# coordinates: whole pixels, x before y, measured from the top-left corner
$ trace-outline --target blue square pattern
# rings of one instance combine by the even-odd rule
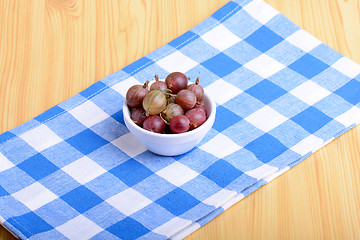
[[[66,142],[73,146],[76,149],[82,153],[86,155],[105,145],[109,142],[102,138],[98,135],[89,129],[87,129],[82,132],[66,140]]]
[[[312,77],[312,81],[331,92],[335,92],[338,89],[344,85],[349,82],[349,77],[346,76],[337,70],[331,67],[330,67],[319,74],[313,78]]]
[[[113,175],[107,172],[106,172],[89,182],[84,185],[90,190],[96,193],[99,197],[103,199],[107,199],[127,189],[128,187],[127,185],[123,183],[117,178]],[[107,187],[110,186],[111,184],[111,187]]]
[[[208,168],[204,171],[202,172],[202,176],[203,175],[214,182],[221,187],[225,188],[228,185],[233,181],[242,175],[243,173],[225,160],[219,160],[213,164]]]
[[[180,188],[176,188],[176,189],[170,192],[155,202],[167,210],[171,213],[177,216],[178,216],[186,212],[194,207],[200,203],[201,202],[188,193]]]
[[[263,102],[263,103],[268,104],[274,100],[285,94],[287,92],[282,88],[266,79],[261,82],[257,84],[249,89],[245,91],[247,93]]]
[[[242,9],[241,6],[236,3],[232,1],[230,1],[225,5],[214,13],[211,17],[212,17],[221,22],[225,21],[237,12],[241,10]]]
[[[60,170],[50,175],[45,177],[39,181],[42,185],[57,195],[60,196],[65,194],[80,186],[80,183],[79,183],[66,173],[64,171]]]
[[[83,96],[87,98],[91,98],[92,96],[96,94],[100,91],[102,91],[109,87],[107,87],[107,85],[100,81],[95,83],[86,89],[79,93]]]
[[[123,68],[122,71],[123,71],[132,76],[138,72],[154,63],[151,59],[144,57]]]
[[[231,126],[223,131],[222,134],[226,135],[228,137],[233,141],[240,146],[244,146],[264,134],[264,132],[247,121],[243,120]]]
[[[14,217],[7,220],[8,224],[9,223],[24,234],[24,236],[28,238],[35,234],[36,234],[50,230],[54,228],[46,222],[41,218],[34,213],[33,212],[29,212],[29,213],[19,216]]]
[[[0,197],[2,197],[10,194],[0,185]]]
[[[46,122],[46,126],[48,127],[61,138],[63,139],[67,139],[85,130],[87,128],[74,117],[69,113],[68,112],[64,112],[64,113],[57,116],[57,117]]]
[[[307,53],[293,45],[287,41],[282,41],[282,42],[278,44],[268,51],[266,54],[286,66],[287,66],[306,54]]]
[[[61,168],[69,164],[78,159],[82,158],[84,155],[77,150],[66,142],[60,142],[60,143],[53,146],[44,150],[41,154],[47,159],[60,168]]]
[[[123,117],[123,109],[120,110],[112,115],[111,117],[113,118],[118,122],[125,126],[125,123]]]
[[[247,12],[243,9],[241,9],[238,13],[236,17],[237,17],[238,21],[226,21],[222,23],[225,27],[229,29],[230,31],[238,36],[242,39],[244,39],[254,32],[263,25],[258,21],[254,18]]]
[[[244,91],[260,82],[264,80],[264,78],[263,78],[257,74],[243,66],[242,67],[236,70],[223,78],[223,80],[231,84]],[[240,78],[243,81],[239,81]]]
[[[289,149],[283,145],[279,140],[275,138],[271,135],[267,133],[265,133],[265,134],[258,138],[253,141],[244,147],[254,153],[257,158],[263,163],[267,163],[275,158],[285,152],[285,151]]]
[[[300,29],[297,25],[287,19],[284,15],[280,14],[278,14],[274,17],[273,17],[270,21],[266,23],[266,26],[284,39],[288,37]]]
[[[332,93],[331,94],[321,100],[313,105],[316,108],[321,111],[328,116],[332,118],[335,118],[345,113],[350,110],[353,106],[353,105],[341,97],[336,94]]]
[[[188,31],[177,38],[168,43],[171,46],[179,50],[180,49],[193,41],[198,38],[199,38],[199,36],[191,31]]]
[[[65,223],[78,216],[80,214],[79,213],[62,200],[58,198],[53,201],[48,203],[45,205],[34,211],[36,215],[40,217],[52,226],[55,227],[59,226]],[[51,212],[55,214],[47,214]]]
[[[106,113],[111,116],[112,115],[119,111],[119,106],[123,106],[122,105],[125,99],[126,98],[112,88],[107,88],[107,90],[103,93],[99,95],[96,95],[90,99],[95,104],[102,110]],[[111,103],[113,104],[108,104]]]
[[[273,102],[269,103],[269,106],[283,115],[288,118],[290,118],[294,116],[309,107],[309,105],[302,101],[301,100],[290,93],[287,93],[274,100]],[[296,106],[296,108],[294,107],[292,106]]]
[[[126,218],[127,216],[118,211],[119,210],[115,208],[108,203],[104,201],[85,212],[83,215],[104,229],[110,227],[114,223],[122,220]],[[107,219],[111,219],[111,221],[107,221]]]
[[[360,82],[354,79],[353,79],[347,83],[343,86],[337,90],[336,89],[335,93],[343,98],[350,103],[354,105],[358,104],[360,101]]]
[[[91,130],[103,138],[110,142],[129,132],[128,128],[121,124],[115,120],[113,118],[109,117],[91,127]]]
[[[16,167],[11,168],[4,171],[0,172],[0,181],[1,185],[7,192],[11,194],[21,190],[27,187],[35,182],[34,178],[30,177],[30,176],[20,169]]]
[[[8,131],[3,133],[0,135],[0,144],[2,144],[7,141],[15,137],[16,135]]]
[[[154,229],[164,224],[172,219],[173,219],[174,215],[156,203],[152,203],[147,206],[139,211],[131,215],[131,217],[143,225],[147,228],[152,229]]]
[[[62,201],[63,200],[72,207],[80,213],[83,213],[104,201],[97,195],[84,186],[79,186],[81,187],[76,188],[73,190],[62,196],[61,197]]]
[[[106,170],[108,170],[112,169],[122,163],[126,161],[131,158],[117,147],[112,144],[107,144],[88,155],[88,157],[94,161],[99,165]],[[116,161],[113,160],[116,159]]]
[[[144,235],[149,232],[151,231],[145,227],[137,221],[129,217],[128,217],[124,219],[111,226],[106,229],[108,231],[116,236],[120,237],[122,239],[130,239],[128,240],[136,239]]]
[[[109,171],[111,173],[117,177],[123,182],[129,186],[132,186],[140,182],[153,174],[153,172],[137,161],[133,159],[130,159],[125,162],[114,168]]]
[[[201,174],[196,177],[188,182],[181,186],[181,188],[199,200],[202,201],[206,199],[220,191],[222,188],[218,185]]]
[[[0,152],[15,165],[16,165],[39,153],[26,142],[21,138],[19,137],[14,137],[9,141],[5,141],[5,142],[1,144]]]
[[[37,181],[53,173],[59,169],[59,168],[42,155],[42,154],[39,153],[31,157],[20,164],[19,163],[18,167],[32,177]]]
[[[215,122],[214,123],[213,128],[220,132],[242,120],[243,119],[228,109],[220,105],[220,106],[217,107],[216,112]]]
[[[59,106],[55,106],[40,114],[39,116],[35,117],[35,120],[40,121],[38,122],[43,123],[59,115],[65,111],[65,110],[59,107]]]
[[[254,59],[262,54],[262,52],[255,48],[251,45],[244,41],[240,41],[234,45],[224,51],[224,53],[241,64],[243,65]]]
[[[316,58],[309,54],[305,54],[305,55],[287,67],[309,79],[310,79],[314,77],[325,70],[325,69],[329,68],[329,65],[328,65]]]
[[[300,126],[292,121],[288,120],[286,121],[270,131],[269,134],[270,134],[274,137],[282,142],[283,142],[286,147],[290,148],[298,143],[302,140],[309,136],[310,134]],[[288,133],[290,132],[293,134],[285,134],[283,133]]]
[[[150,200],[155,201],[170,192],[176,188],[176,186],[171,183],[170,182],[155,174],[153,174],[132,187],[134,189],[139,192]],[[152,186],[162,186],[160,187],[155,187],[155,188]],[[151,191],[148,190],[151,189]]]
[[[192,44],[187,45],[181,49],[181,52],[186,56],[191,56],[191,60],[192,59],[197,62],[202,62],[220,53],[220,51],[212,46],[206,42],[201,38],[196,38],[193,42]],[[199,76],[201,80],[203,77],[200,75],[196,74],[193,73],[193,67],[191,70],[187,72],[188,76]],[[194,55],[193,45],[197,45],[198,49],[196,50],[197,54]],[[204,71],[199,71],[199,74],[200,74]]]
[[[257,30],[252,34],[245,39],[245,41],[262,52],[266,52],[267,51],[278,44],[285,39],[283,39],[283,38],[264,25]]]
[[[306,130],[311,133],[314,133],[324,126],[333,119],[331,118],[316,108],[311,106],[300,113],[294,116],[291,120],[298,124]]]
[[[241,67],[241,65],[223,53],[220,53],[215,56],[209,59],[202,63],[200,64],[202,65],[217,75],[222,78],[235,70]]]

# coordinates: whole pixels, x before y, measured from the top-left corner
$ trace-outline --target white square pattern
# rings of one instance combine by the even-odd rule
[[[79,159],[62,168],[63,172],[64,171],[77,181],[82,184],[84,184],[94,179],[102,174],[106,172],[106,170],[104,169],[92,160],[89,158],[85,156],[85,157]]]
[[[31,210],[33,211],[41,207],[57,198],[57,196],[38,182],[36,182],[31,185],[11,195],[26,206]]]
[[[335,120],[339,122],[345,126],[347,127],[355,123],[356,124],[358,124],[360,121],[360,110],[359,108],[354,106],[355,107],[353,107],[343,114],[335,118]],[[0,167],[1,169],[1,165]]]
[[[170,237],[176,233],[190,225],[192,222],[193,221],[183,219],[178,217],[176,217],[172,219],[164,224],[153,230],[152,231],[158,234],[168,236],[166,237]]]
[[[295,46],[306,52],[309,52],[316,47],[322,43],[321,41],[307,32],[301,29],[297,31],[288,37],[286,40]]]
[[[94,236],[98,233],[102,231],[103,229],[93,222],[89,220],[89,219],[82,215],[79,215],[62,225],[56,228],[56,230],[63,234],[65,236],[70,239],[85,240],[89,239]]]
[[[134,85],[144,85],[137,80],[133,77],[130,77],[125,80],[118,83],[111,87],[113,89],[118,92],[123,96],[126,97],[126,92],[127,94],[128,89]]]
[[[306,82],[297,87],[290,91],[290,93],[301,100],[309,105],[312,105],[329,95],[331,92],[322,87],[310,80]]]
[[[243,91],[233,85],[221,79],[219,79],[205,88],[204,91],[209,95],[213,97],[216,103],[221,104],[223,104],[241,93]]]
[[[156,62],[157,64],[168,72],[180,72],[184,73],[188,71],[197,65],[199,64],[179,51],[175,51],[175,52],[160,60]]]
[[[247,12],[253,17],[259,21],[260,23],[264,24],[266,23],[279,13],[276,9],[272,7],[263,1],[261,0],[254,0],[245,6],[244,9]]]
[[[237,43],[241,41],[241,39],[237,36],[231,32],[221,24],[220,25],[214,28],[200,37],[209,44],[215,48],[221,51],[223,51],[227,49]]]
[[[203,203],[213,206],[217,208],[219,207],[235,196],[238,193],[235,191],[231,191],[224,189],[221,190],[210,197],[204,200]]]
[[[303,156],[308,153],[317,148],[317,146],[318,146],[324,142],[323,139],[317,137],[313,135],[311,135],[309,136],[298,143],[295,146],[291,147],[291,150]]]
[[[224,135],[220,133],[209,141],[201,146],[199,148],[219,158],[222,158],[227,156],[241,149],[242,149],[242,147],[233,142],[231,139]]]
[[[278,126],[287,120],[289,118],[287,118],[279,113],[268,106],[264,106],[264,107],[255,112],[249,116],[244,119],[259,129],[265,132],[267,132]]]
[[[342,57],[332,65],[332,69],[333,68],[337,70],[343,74],[351,78],[353,78],[360,74],[360,65],[356,63],[350,59],[346,57]]]
[[[105,201],[124,214],[128,216],[147,206],[152,203],[152,201],[144,196],[140,193],[131,188],[129,188],[110,198]]]
[[[249,62],[243,66],[247,68],[260,76],[264,78],[267,78],[285,68],[285,65],[282,64],[269,56],[265,54],[263,54]]]
[[[63,140],[50,129],[45,125],[41,125],[29,131],[28,131],[21,135],[19,137],[26,141],[32,147],[39,152],[48,148],[62,141]]]
[[[132,133],[128,133],[118,138],[111,142],[112,144],[124,152],[131,157],[134,157],[138,155],[147,150],[135,137]]]
[[[0,172],[4,171],[11,168],[11,167],[16,166],[11,162],[0,152]]]
[[[279,170],[278,168],[265,164],[263,164],[263,165],[257,168],[250,171],[244,172],[248,175],[252,177],[257,179],[258,180],[263,179],[269,176]]]
[[[264,181],[269,182],[273,180],[284,173],[290,169],[290,168],[291,167],[287,166],[283,168],[269,176],[264,179],[266,180]]]
[[[176,186],[180,186],[196,177],[198,173],[184,165],[178,162],[174,162],[174,163],[164,168],[157,172],[155,173],[165,179]]]
[[[84,125],[89,128],[94,125],[104,120],[110,116],[107,114],[91,101],[89,100],[74,108],[68,112],[72,115],[79,121]]]

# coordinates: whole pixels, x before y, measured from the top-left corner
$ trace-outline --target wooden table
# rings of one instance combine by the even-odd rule
[[[97,81],[163,45],[198,24],[227,2],[227,0],[179,0],[175,1],[159,0],[148,1],[132,0],[113,1],[73,0],[0,0],[0,133],[15,127],[36,116],[45,110],[67,99]],[[343,239],[360,238],[360,127],[358,126],[320,150],[288,172],[255,192],[188,237],[189,239]],[[265,0],[296,23],[341,53],[360,63],[360,9],[359,0]],[[0,239],[13,239],[12,235],[1,227]]]

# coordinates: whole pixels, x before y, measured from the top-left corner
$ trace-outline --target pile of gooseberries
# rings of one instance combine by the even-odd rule
[[[184,74],[180,72],[173,72],[166,77],[165,81],[160,81],[158,75],[155,75],[155,82],[151,85],[149,91],[149,80],[142,85],[134,85],[127,91],[126,98],[127,104],[130,110],[130,115],[133,122],[149,131],[157,133],[175,133],[173,134],[183,133],[195,129],[203,124],[207,119],[207,115],[206,110],[203,105],[204,90],[199,84],[199,77],[194,84],[188,84],[188,77]]]

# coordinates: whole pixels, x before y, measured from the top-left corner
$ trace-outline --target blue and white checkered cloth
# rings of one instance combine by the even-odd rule
[[[294,24],[273,8],[259,0],[232,0],[202,23],[166,45],[91,86],[86,90],[20,126],[0,135],[0,219],[2,224],[21,238],[40,239],[164,239],[168,238],[181,239],[208,222],[220,213],[258,188],[288,170],[325,144],[356,125],[360,120],[360,66],[327,46]],[[181,71],[194,78],[199,76],[206,91],[215,98],[217,105],[217,114],[214,126],[199,145],[190,152],[176,157],[164,157],[152,154],[139,143],[124,125],[121,108],[127,89],[132,85],[142,83],[156,73],[163,77],[173,71]]]

